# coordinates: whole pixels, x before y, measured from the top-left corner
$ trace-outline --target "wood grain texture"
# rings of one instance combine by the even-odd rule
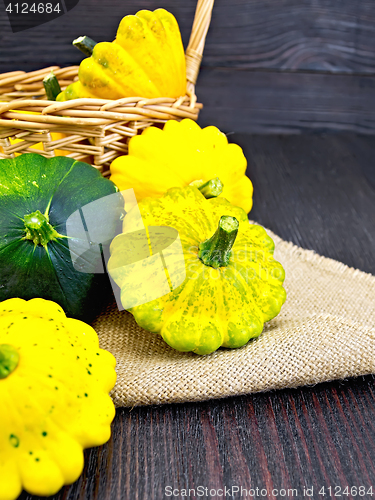
[[[375,134],[375,76],[343,75],[259,71],[212,68],[202,68],[197,84],[196,90],[198,98],[204,105],[199,122],[204,126],[214,124],[226,132],[263,133],[279,133],[298,134],[306,132],[353,131],[364,134]]]
[[[233,0],[229,2],[222,0],[216,0],[214,10],[212,24],[205,51],[205,65],[220,67],[226,66],[240,68],[321,71],[348,73],[374,73],[375,65],[375,32],[374,28],[375,14],[375,4],[370,0],[351,1],[323,0],[300,1],[296,0]]]
[[[340,261],[369,273],[375,274],[375,261],[374,257],[375,239],[375,173],[374,165],[375,151],[375,139],[371,137],[348,135],[302,136],[251,136],[244,134],[229,136],[230,140],[242,146],[248,162],[248,175],[254,182],[254,207],[250,214],[251,218],[269,228],[284,239],[289,240],[302,247],[314,250],[320,254]]]
[[[159,500],[165,498],[165,487],[196,489],[200,486],[209,490],[235,486],[259,491],[258,498],[262,489],[297,489],[298,498],[303,498],[303,487],[314,488],[314,499],[331,498],[317,495],[321,487],[373,486],[375,492],[375,382],[372,376],[290,390],[285,390],[193,404],[180,404],[117,410],[111,440],[106,445],[85,452],[86,459],[84,473],[74,485],[65,488],[52,500]],[[284,238],[368,272],[375,273],[374,249],[375,227],[375,181],[373,165],[375,142],[374,138],[353,135],[305,136],[251,136],[243,134],[230,136],[230,141],[242,145],[249,164],[248,173],[255,186],[254,207],[250,216]],[[262,498],[293,498],[291,491],[289,496],[271,495]],[[221,498],[217,496],[198,496],[197,492],[189,498]],[[359,497],[350,494],[340,497],[352,500]],[[21,500],[36,500],[23,493]],[[173,498],[185,498],[179,494]],[[366,494],[366,500],[374,498]],[[242,498],[236,494],[231,498]]]
[[[371,0],[304,0],[230,0],[216,0],[204,58],[204,66],[261,69],[301,70],[348,73],[375,74],[375,3]],[[38,69],[41,63],[46,66],[58,63],[64,65],[80,62],[79,52],[71,46],[71,41],[82,34],[86,34],[98,41],[113,40],[120,19],[125,15],[132,14],[143,8],[154,10],[162,6],[174,13],[180,25],[186,47],[194,13],[196,0],[177,0],[144,0],[141,4],[135,0],[122,1],[118,0],[81,0],[76,8],[56,20],[31,30],[13,34],[4,11],[0,10],[0,65],[12,69]]]
[[[205,104],[201,122],[205,124],[215,124],[226,130],[249,133],[291,133],[333,131],[352,131],[369,134],[375,134],[375,2],[371,0],[304,0],[233,0],[229,3],[223,0],[216,0],[197,88],[198,99]],[[141,8],[154,9],[162,6],[174,13],[180,24],[184,45],[188,43],[196,1],[166,0],[161,4],[158,0],[145,0],[141,5],[135,0],[124,2],[117,1],[81,0],[76,8],[54,21],[23,32],[12,33],[5,11],[0,10],[0,71],[32,70],[58,63],[62,66],[79,63],[82,59],[81,53],[71,45],[72,39],[85,33],[98,41],[113,40],[120,18],[129,13],[134,13]]]

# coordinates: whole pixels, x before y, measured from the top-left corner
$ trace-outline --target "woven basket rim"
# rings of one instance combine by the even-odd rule
[[[186,63],[186,94],[177,98],[163,97],[156,98],[130,97],[115,100],[80,98],[62,102],[50,101],[44,98],[45,94],[42,79],[53,71],[58,78],[63,90],[78,77],[78,65],[65,67],[53,66],[29,72],[15,71],[0,74],[0,158],[12,158],[16,153],[38,152],[47,157],[55,157],[55,150],[65,149],[66,156],[80,160],[88,155],[93,159],[89,161],[97,168],[107,165],[116,157],[127,152],[127,141],[141,130],[154,124],[163,123],[171,119],[180,120],[186,117],[197,121],[199,112],[203,105],[197,102],[195,91],[195,83],[198,75],[206,37],[210,22],[214,0],[198,0],[189,43],[185,53]],[[50,135],[55,132],[67,134],[67,137],[56,139]],[[43,149],[31,149],[41,142]],[[16,144],[11,143],[10,139],[17,139]]]
[[[0,127],[5,125],[9,127],[22,128],[27,124],[31,125],[37,123],[53,124],[98,126],[107,124],[117,120],[138,121],[154,119],[166,120],[178,117],[196,119],[200,110],[204,106],[200,103],[194,102],[191,96],[186,95],[177,99],[164,97],[149,99],[138,97],[124,98],[116,100],[83,98],[60,102],[37,99],[22,99],[6,102],[0,104],[0,118]],[[37,115],[24,114],[21,111],[41,113]],[[17,122],[11,121],[16,119]]]

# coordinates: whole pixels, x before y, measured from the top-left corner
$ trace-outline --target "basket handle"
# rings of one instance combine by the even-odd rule
[[[187,81],[191,83],[194,86],[196,82],[198,75],[202,58],[207,33],[210,23],[214,0],[198,0],[191,34],[188,46],[186,50],[186,75]]]

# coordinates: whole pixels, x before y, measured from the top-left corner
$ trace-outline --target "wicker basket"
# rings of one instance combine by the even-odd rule
[[[178,99],[168,98],[147,99],[140,97],[133,97],[116,100],[92,99],[77,99],[64,102],[57,102],[46,100],[42,80],[52,69],[59,80],[62,90],[78,78],[78,66],[63,68],[56,66],[28,73],[17,71],[0,75],[0,118],[0,158],[12,158],[16,153],[37,152],[48,158],[56,156],[55,150],[64,150],[69,157],[90,163],[105,175],[108,171],[109,165],[116,157],[127,153],[129,139],[143,129],[156,123],[162,123],[170,119],[180,120],[184,118],[197,119],[202,105],[196,102],[195,85],[202,57],[206,35],[209,27],[214,0],[198,0],[191,36],[186,53],[186,70],[187,80],[186,95]],[[50,132],[61,132],[65,137],[53,141]],[[29,148],[37,143],[42,143],[43,150]],[[27,114],[22,111],[38,112],[38,114]],[[12,145],[10,139],[20,139]]]

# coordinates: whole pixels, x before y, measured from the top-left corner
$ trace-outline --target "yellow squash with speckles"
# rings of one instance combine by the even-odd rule
[[[250,224],[244,210],[231,204],[224,197],[206,199],[197,188],[188,186],[184,188],[172,188],[161,198],[145,198],[125,216],[122,234],[116,236],[111,245],[111,255],[108,265],[109,272],[121,289],[121,299],[125,308],[129,301],[129,294],[133,294],[139,304],[128,309],[134,316],[137,323],[146,330],[159,333],[168,344],[179,351],[192,351],[199,354],[208,354],[221,347],[238,348],[262,333],[264,323],[275,317],[279,312],[287,296],[283,287],[284,273],[283,266],[273,259],[274,243],[261,226]],[[139,260],[142,250],[137,253],[127,251],[135,246],[135,242],[144,225],[150,236],[152,227],[156,227],[161,235],[164,226],[177,229],[184,258],[180,256],[178,244],[169,244],[160,252],[163,245],[160,239],[154,247],[149,235],[149,242],[154,258]],[[162,253],[170,288],[169,293],[160,293],[160,297],[143,303],[139,295],[142,283],[147,282],[147,292],[153,285],[155,293],[162,290],[160,268],[156,264],[157,252]],[[179,283],[179,287],[173,288],[173,283]]]
[[[61,308],[56,303],[38,298],[27,301],[17,298],[0,302],[0,399],[1,403],[0,422],[0,500],[11,500],[17,498],[23,488],[32,494],[47,496],[54,494],[64,485],[74,482],[82,472],[84,460],[83,448],[104,444],[110,438],[110,425],[115,413],[114,406],[108,394],[115,384],[115,359],[110,353],[99,348],[98,337],[90,326],[78,320],[67,318]]]
[[[58,95],[57,101],[64,101],[77,98],[89,98],[118,99],[128,97],[142,97],[149,98],[168,97],[177,98],[186,94],[186,75],[185,56],[179,28],[176,20],[172,14],[163,9],[158,9],[153,12],[146,10],[141,10],[135,15],[129,15],[123,18],[119,25],[115,42],[102,42],[95,45],[92,55],[81,62],[79,69],[79,80],[67,87],[65,91]]]

